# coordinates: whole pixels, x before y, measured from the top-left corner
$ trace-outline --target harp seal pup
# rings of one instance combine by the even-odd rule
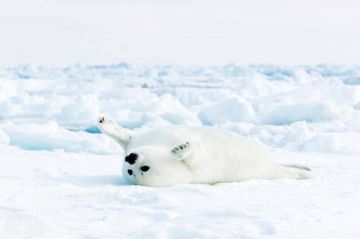
[[[211,184],[227,182],[234,182],[252,179],[276,179],[280,178],[299,179],[311,178],[310,169],[302,166],[293,166],[275,165],[266,157],[266,153],[257,145],[241,138],[231,133],[217,129],[200,127],[173,126],[155,129],[143,134],[134,135],[119,127],[110,119],[101,116],[99,119],[99,127],[101,131],[114,139],[121,145],[125,152],[125,158],[123,164],[123,176],[132,184],[147,186],[160,187],[169,186],[179,184]]]

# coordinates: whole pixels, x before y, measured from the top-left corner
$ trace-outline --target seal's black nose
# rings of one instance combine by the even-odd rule
[[[138,157],[139,156],[135,153],[132,153],[130,154],[129,155],[125,157],[125,162],[127,162],[132,165],[132,163],[133,165]]]

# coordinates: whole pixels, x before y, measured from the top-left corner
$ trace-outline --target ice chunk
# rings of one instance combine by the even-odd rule
[[[299,121],[315,122],[337,120],[340,116],[340,112],[336,106],[332,103],[328,101],[316,101],[314,102],[297,102],[286,104],[280,104],[274,107],[262,120],[263,124],[264,123],[279,125],[284,124],[288,124]]]
[[[10,139],[8,135],[0,128],[0,144],[8,144],[10,143]]]
[[[77,132],[68,130],[61,127],[54,121],[50,121],[42,124],[34,124],[30,123],[22,124],[7,124],[4,130],[8,136],[11,144],[18,147],[31,150],[53,150],[60,149],[69,152],[87,152],[98,153],[121,152],[120,148],[111,140],[107,137],[101,134],[95,134],[79,131]]]
[[[82,126],[89,126],[93,124],[97,121],[97,118],[100,112],[99,104],[96,95],[85,95],[73,99],[67,104],[62,108],[61,113],[57,115],[57,120],[58,118],[59,123],[66,125],[75,126],[79,127]]]
[[[247,101],[237,98],[230,98],[219,103],[206,107],[199,112],[198,116],[204,124],[211,125],[223,123],[228,121],[233,122],[255,122],[255,117],[254,112],[252,106]]]

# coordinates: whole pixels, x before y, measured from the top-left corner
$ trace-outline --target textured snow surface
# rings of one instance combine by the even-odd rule
[[[94,239],[125,238],[360,238],[358,223],[360,208],[360,67],[320,66],[283,67],[271,66],[242,66],[234,65],[199,67],[164,66],[152,67],[138,67],[123,63],[112,65],[76,65],[60,68],[50,68],[27,65],[10,68],[0,68],[0,238],[69,238]],[[128,185],[121,176],[121,165],[124,157],[122,149],[113,141],[100,133],[96,125],[97,115],[104,113],[117,121],[122,127],[142,133],[151,128],[178,124],[216,127],[231,131],[266,145],[272,160],[277,163],[302,164],[312,168],[315,178],[308,180],[253,180],[244,182],[215,185],[182,185],[166,188],[152,188]]]

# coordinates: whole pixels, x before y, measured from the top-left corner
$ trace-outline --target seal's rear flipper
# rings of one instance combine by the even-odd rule
[[[300,179],[308,179],[313,177],[310,168],[304,166],[296,165],[277,165],[272,172],[270,178],[276,179],[277,178],[281,178]]]
[[[286,165],[282,165],[286,167],[287,167],[300,169],[308,171],[310,171],[312,170],[308,167],[301,165],[294,165],[290,164],[288,165],[287,163]]]

